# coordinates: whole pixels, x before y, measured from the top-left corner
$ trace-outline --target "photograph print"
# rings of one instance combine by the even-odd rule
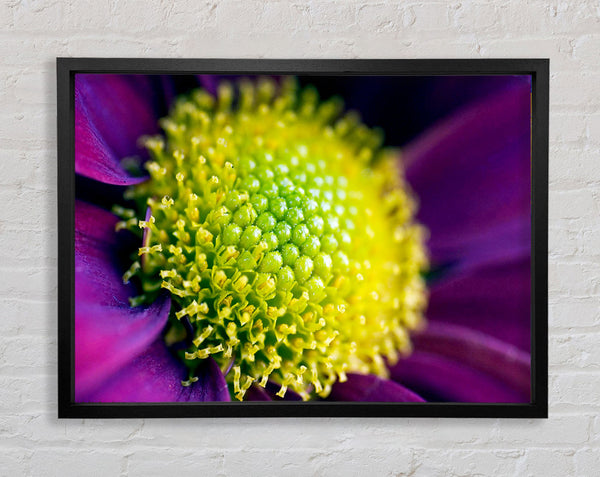
[[[91,72],[74,74],[74,168],[75,174],[73,372],[73,402],[77,404],[122,403],[279,403],[283,402],[436,403],[531,403],[532,75],[341,76],[331,75],[104,74]]]

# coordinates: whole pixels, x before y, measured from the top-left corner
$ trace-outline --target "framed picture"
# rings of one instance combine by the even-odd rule
[[[58,99],[59,306],[59,418],[310,416],[547,417],[547,236],[549,60],[542,59],[428,60],[237,60],[62,58],[57,59]]]

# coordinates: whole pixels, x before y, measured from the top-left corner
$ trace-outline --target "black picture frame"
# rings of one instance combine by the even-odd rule
[[[199,417],[425,417],[546,418],[548,414],[548,305],[547,257],[548,253],[548,147],[549,99],[549,59],[418,59],[396,60],[303,60],[204,59],[57,58],[58,197],[58,418],[166,418]],[[74,221],[75,195],[74,146],[74,79],[76,73],[207,74],[414,75],[532,75],[532,173],[531,340],[531,402],[526,404],[416,403],[278,402],[210,403],[176,403],[142,404],[138,403],[86,404],[74,402]]]

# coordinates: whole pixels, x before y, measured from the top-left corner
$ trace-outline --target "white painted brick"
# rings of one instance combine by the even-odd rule
[[[92,477],[104,477],[108,475],[120,475],[124,465],[124,457],[117,452],[111,452],[92,450],[75,450],[67,448],[51,449],[42,449],[36,450],[31,458],[31,470],[33,475],[38,475],[62,477],[79,476],[84,475]]]
[[[551,336],[549,344],[550,351],[549,356],[549,363],[551,367],[557,367],[561,369],[568,369],[572,370],[575,368],[589,370],[600,370],[600,346],[597,345],[600,341],[600,334],[596,333],[578,333],[570,332],[562,335]]]
[[[566,255],[574,255],[582,253],[584,246],[584,237],[585,231],[568,229],[557,227],[549,230],[549,253],[551,256],[562,257]]]
[[[578,299],[570,297],[560,299],[556,302],[549,303],[549,326],[552,328],[567,328],[588,327],[594,327],[600,325],[600,304],[596,298],[585,297]]]
[[[565,143],[582,141],[586,136],[586,128],[588,116],[580,113],[562,113],[553,115],[550,125],[550,141]]]
[[[578,190],[555,192],[550,194],[549,203],[549,214],[551,219],[576,219],[586,217],[595,217],[598,213],[598,205],[597,190],[593,187],[587,187]]]
[[[66,9],[66,13],[62,21],[65,29],[82,30],[95,30],[100,31],[107,28],[110,28],[113,18],[121,14],[122,6],[122,2],[112,2],[109,0],[79,0],[74,2],[67,2]]]
[[[52,209],[56,203],[56,185],[31,183],[26,180],[22,180],[15,183],[16,186],[0,187],[0,199],[6,204],[11,205],[1,210],[0,215],[5,222],[12,225],[4,228],[8,230],[36,231],[38,232],[42,230],[50,231],[55,228],[52,223],[57,213]],[[44,214],[39,214],[38,210],[41,205],[48,207]],[[28,244],[21,241],[17,248],[26,249]]]
[[[410,22],[410,27],[420,32],[427,31],[445,31],[450,28],[454,28],[452,25],[451,17],[456,9],[451,5],[445,2],[413,3],[408,9],[411,16],[414,16],[414,22]]]
[[[581,449],[576,452],[574,458],[576,473],[576,475],[587,475],[591,476],[596,474],[600,468],[600,448],[584,448],[586,449]]]
[[[137,32],[160,31],[167,21],[170,15],[179,8],[171,4],[167,5],[167,2],[143,2],[145,3],[116,1],[111,9],[111,20],[110,25],[111,29],[117,32]],[[191,12],[196,12],[198,7],[204,2],[196,2],[194,8],[190,2],[186,5]],[[197,16],[191,14],[187,19],[190,21]],[[198,25],[202,25],[202,19],[198,18]],[[131,20],[135,18],[135,23]],[[183,22],[180,27],[184,26]]]
[[[597,0],[504,1],[378,0],[264,0],[140,1],[9,0],[0,4],[0,181],[0,317],[0,475],[220,475],[409,475],[418,476],[517,475],[595,475],[600,465],[600,392],[600,223],[600,14]],[[56,334],[56,218],[55,57],[84,56],[327,58],[550,57],[551,63],[549,324],[550,328],[550,418],[546,421],[512,420],[368,419],[86,420],[57,421]]]
[[[164,22],[158,25],[158,30],[163,31],[167,29],[171,31],[179,31],[182,25],[186,24],[190,17],[193,18],[198,26],[204,28],[214,26],[216,22],[216,13],[218,2],[214,1],[198,1],[190,5],[189,3],[181,3],[173,4],[171,8],[164,8],[165,14]]]
[[[547,475],[574,475],[574,450],[566,450],[530,449],[526,454],[523,464],[518,471],[518,475],[534,476]]]
[[[6,198],[17,195],[15,191],[20,187],[26,186],[37,190],[51,188],[55,189],[56,177],[56,166],[51,167],[48,152],[33,151],[29,151],[21,149],[2,149],[0,152],[0,188],[5,188],[4,194]]]
[[[255,447],[282,449],[290,447],[299,448],[334,448],[338,449],[368,447],[370,441],[375,440],[383,447],[404,446],[408,447],[416,445],[427,447],[444,448],[449,439],[453,439],[454,446],[468,447],[478,443],[484,444],[492,442],[491,431],[495,426],[494,422],[469,419],[460,420],[412,419],[397,420],[373,419],[358,423],[351,419],[301,419],[305,432],[295,432],[299,419],[287,419],[278,424],[279,433],[273,433],[271,421],[256,423],[250,420],[245,420],[221,424],[221,433],[211,436],[209,440],[205,437],[199,436],[190,438],[190,433],[184,432],[190,427],[184,424],[164,425],[161,433],[156,432],[160,423],[147,422],[139,437],[145,439],[151,436],[156,445],[167,442],[196,446],[205,441],[210,442],[210,447],[218,449],[228,446],[230,435],[235,434],[242,440],[252,440],[255,433],[261,434],[260,441],[255,442]]]
[[[362,30],[381,33],[385,32],[396,31],[402,26],[404,13],[399,4],[391,3],[368,3],[358,7],[357,16],[357,23]]]
[[[135,419],[129,420],[82,420],[73,419],[64,422],[64,439],[77,445],[87,446],[91,442],[110,445],[122,443],[127,443],[131,444],[136,442],[147,443],[147,441],[139,439],[139,435],[144,425],[144,421]]]
[[[42,380],[38,377],[23,375],[27,377],[0,375],[0,408],[4,414],[29,413],[42,412],[48,405],[46,393],[42,392],[40,384]],[[51,401],[56,404],[56,399]]]
[[[235,435],[242,441],[253,441],[256,448],[267,449],[295,447],[293,448],[338,448],[356,440],[360,442],[356,435],[357,429],[352,427],[347,427],[348,420],[320,419],[304,419],[303,426],[312,431],[295,433],[299,420],[295,419],[283,420],[277,424],[279,432],[272,432],[273,427],[272,420],[261,420],[243,419],[239,420],[211,421],[219,427],[220,431],[209,436],[188,431],[194,427],[189,423],[183,422],[161,423],[157,421],[147,421],[140,433],[140,439],[149,439],[155,445],[167,445],[171,443],[175,445],[196,447],[203,446],[218,449],[230,446],[231,435]],[[373,435],[377,432],[377,428],[372,428],[368,425],[363,428],[363,434]],[[256,440],[256,435],[260,435],[260,439]],[[385,430],[380,431],[385,434]]]
[[[590,230],[584,230],[582,235],[583,247],[583,253],[590,256],[596,256],[600,255],[600,228],[594,228]]]
[[[107,41],[103,36],[86,36],[69,38],[65,46],[65,56],[97,56],[99,51],[103,51],[109,46],[114,48],[119,52],[118,56],[123,57],[153,57],[162,55],[169,56],[186,56],[184,55],[174,55],[174,50],[173,46],[178,44],[179,39],[166,39],[155,35],[150,38],[143,39],[134,34],[130,37],[122,37]]]
[[[0,469],[0,475],[4,477],[26,475],[30,475],[30,462],[33,451],[24,449],[4,448],[0,448],[0,462],[2,465]]]
[[[548,9],[544,2],[535,1],[517,3],[515,2],[505,2],[499,8],[499,15],[497,19],[504,27],[504,28],[514,36],[539,38],[540,40],[544,40],[546,35],[535,35],[536,31],[545,27],[547,23]],[[537,21],[535,22],[531,21],[534,17]]]
[[[551,67],[552,71],[561,71],[571,69],[577,65],[573,58],[571,40],[569,36],[560,36],[548,37],[525,35],[507,29],[506,32],[510,37],[506,38],[502,37],[489,39],[485,38],[481,38],[481,53],[486,56],[493,57],[511,57],[524,58],[528,57],[545,58],[551,58]],[[513,17],[511,21],[517,21],[521,16],[519,13],[518,17]],[[498,7],[502,10],[502,6]]]
[[[421,42],[418,37],[407,36],[400,39],[391,47],[379,52],[379,57],[385,57],[385,52],[390,51],[399,52],[393,57],[413,57],[418,54],[422,58],[435,58],[444,57],[451,58],[461,56],[468,58],[475,58],[480,56],[480,45],[476,39],[462,36],[459,38],[431,38],[427,40],[427,44],[431,47],[426,53],[420,54],[422,47]],[[430,34],[426,31],[425,34]]]
[[[580,62],[583,67],[594,65],[598,59],[597,54],[600,47],[600,35],[596,34],[594,35],[584,35],[576,37],[573,41],[573,57]]]
[[[13,12],[14,30],[36,31],[51,31],[59,29],[66,10],[64,2],[49,0],[42,0],[40,1],[28,1],[16,2],[12,8]]]
[[[550,181],[552,185],[560,186],[566,184],[579,188],[593,181],[597,181],[600,176],[600,163],[597,159],[600,153],[600,149],[594,147],[576,146],[567,147],[561,146],[552,148],[549,161],[550,167]]]
[[[595,145],[600,144],[600,114],[588,114],[587,117],[587,129],[586,133],[590,143]]]
[[[54,372],[54,366],[57,358],[56,345],[56,338],[53,336],[34,336],[20,335],[16,337],[6,337],[0,345],[0,375],[18,376],[22,373],[37,376],[43,375],[49,372]]]
[[[28,34],[7,34],[3,35],[0,45],[0,53],[3,58],[3,64],[5,67],[16,66],[20,69],[27,66],[33,66],[37,68],[44,67],[48,74],[54,71],[54,58],[58,56],[63,56],[66,54],[65,45],[67,44],[68,34],[61,38],[54,38],[30,33]],[[53,88],[53,85],[47,85],[48,88]]]
[[[592,295],[596,296],[600,291],[600,263],[565,263],[567,262],[560,263],[550,262],[548,269],[549,290],[556,293],[581,297]]]
[[[191,449],[183,451],[176,449],[172,449],[169,455],[165,455],[162,448],[156,449],[145,449],[137,450],[127,457],[127,475],[131,477],[147,477],[153,475],[196,475],[200,476],[223,475],[221,472],[223,468],[223,453],[218,451],[206,451],[202,449]],[[239,470],[243,465],[237,468]]]
[[[498,21],[498,12],[500,7],[494,3],[466,2],[456,4],[451,7],[450,13],[459,31],[465,33],[484,30],[491,35],[500,31],[503,27]]]
[[[54,132],[56,129],[54,118],[49,118],[46,111],[39,112],[30,107],[21,106],[13,112],[8,114],[0,111],[0,140],[8,147],[15,149],[28,143],[33,138],[39,138],[44,136],[51,131]]]
[[[25,269],[4,269],[0,275],[0,297],[5,298],[11,298],[41,300],[44,299],[48,300],[55,299],[56,287],[56,275],[54,267],[51,269],[33,269],[29,270]]]
[[[4,231],[6,249],[0,250],[0,255],[2,267],[12,269],[25,266],[33,260],[48,259],[51,257],[55,260],[54,245],[56,245],[56,231],[51,229],[49,224],[39,224],[37,227],[24,217],[20,222],[14,222],[11,229]],[[23,230],[18,230],[20,224]],[[37,265],[42,265],[39,261]],[[9,274],[7,278],[11,278]]]
[[[223,2],[212,9],[212,14],[216,16],[216,25],[222,29],[229,29],[233,32],[237,31],[242,34],[247,29],[266,33],[281,31],[282,25],[285,25],[292,30],[294,30],[308,27],[310,19],[307,12],[300,12],[292,5],[287,2],[243,2]],[[211,26],[210,21],[206,26]],[[241,28],[236,28],[239,23]]]
[[[584,443],[590,439],[589,431],[590,416],[570,416],[553,415],[549,421],[536,421],[532,420],[522,421],[501,421],[494,431],[492,443],[503,448],[526,448],[530,446],[561,445],[575,445]],[[557,396],[551,395],[551,402]]]
[[[355,476],[368,475],[375,469],[389,472],[408,473],[412,466],[412,453],[409,449],[403,450],[396,448],[383,449],[379,448],[361,448],[360,451],[354,450],[335,450],[323,448],[299,449],[283,454],[275,454],[266,450],[248,450],[244,449],[234,452],[224,452],[224,460],[223,471],[224,475],[235,475],[249,462],[261,462],[261,466],[248,466],[244,473],[249,476],[274,475],[285,473],[291,475],[314,475],[332,477],[343,475]]]
[[[54,72],[46,70],[28,68],[14,75],[14,87],[5,91],[21,104],[26,105],[32,104],[37,105],[47,105],[45,109],[50,110],[56,103],[56,90],[54,84]]]
[[[298,45],[312,42],[314,49],[316,40],[308,34],[296,33],[291,32],[283,38],[276,33],[250,34],[238,29],[232,29],[226,41],[221,41],[214,44],[214,57],[231,57],[229,43],[239,43],[237,58],[249,58],[266,57],[268,53],[274,57],[285,57],[287,53],[301,58]],[[200,31],[196,36],[183,38],[177,46],[177,50],[189,52],[186,56],[197,57],[202,57],[203,46],[207,43],[211,43],[218,31],[210,28],[205,31]]]
[[[311,24],[315,26],[317,31],[340,32],[348,31],[356,27],[356,6],[350,2],[338,1],[317,1],[309,3],[309,13],[311,20]]]
[[[597,446],[600,442],[600,417],[596,415],[593,420],[592,424],[591,431],[592,438],[590,444],[595,445]]]
[[[436,451],[419,449],[415,453],[415,462],[416,470],[414,476],[461,476],[472,475],[514,476],[518,465],[525,455],[525,450],[464,450]]]
[[[4,336],[12,336],[24,334],[31,335],[50,335],[54,334],[56,327],[56,323],[55,316],[57,308],[57,303],[52,301],[45,300],[17,299],[13,297],[4,297],[0,302],[0,314],[3,318],[3,323],[2,330]]]
[[[598,93],[598,84],[600,84],[600,71],[580,72],[572,71],[561,71],[551,74],[552,83],[551,81],[550,101],[552,105],[574,105],[584,107],[592,107],[596,108],[600,103],[600,96]]]
[[[566,33],[574,35],[579,35],[583,33],[596,33],[599,23],[597,11],[592,1],[566,2],[561,0],[549,1],[537,1],[523,2],[506,2],[500,9],[500,19],[508,30],[525,37],[530,36],[553,38],[557,35]]]
[[[17,447],[34,449],[46,444],[59,446],[65,444],[64,433],[64,423],[60,422],[56,424],[56,413],[50,414],[37,411],[30,412],[18,412],[13,414],[3,413],[0,416],[0,436],[3,446],[10,447]],[[57,401],[53,401],[50,405],[55,406]]]
[[[596,372],[580,372],[571,371],[564,373],[551,375],[549,382],[549,391],[551,399],[554,403],[558,403],[567,405],[571,408],[575,408],[582,405],[596,408],[600,406],[600,402],[598,394],[598,389],[600,389],[600,373]]]

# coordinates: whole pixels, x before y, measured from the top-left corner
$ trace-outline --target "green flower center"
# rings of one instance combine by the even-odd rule
[[[144,232],[138,260],[123,278],[139,277],[143,292],[132,304],[151,302],[163,288],[170,292],[174,303],[166,343],[185,342],[188,347],[178,353],[189,369],[188,385],[196,380],[195,370],[208,356],[214,358],[225,372],[232,393],[239,401],[254,382],[264,387],[269,380],[280,386],[279,397],[291,388],[306,400],[315,395],[326,397],[337,380],[344,382],[348,371],[386,376],[386,360],[392,363],[411,348],[408,332],[421,323],[426,290],[420,274],[426,265],[421,227],[413,221],[414,203],[389,152],[381,148],[381,134],[364,126],[355,114],[341,115],[343,104],[337,99],[320,102],[314,88],[299,91],[294,81],[284,81],[279,85],[264,78],[257,82],[241,81],[236,88],[222,82],[216,98],[200,89],[177,101],[169,116],[160,121],[166,136],[149,138],[145,142],[152,159],[145,164],[151,179],[128,190],[127,197],[136,200],[140,220],[133,218],[119,226],[139,226]]]

